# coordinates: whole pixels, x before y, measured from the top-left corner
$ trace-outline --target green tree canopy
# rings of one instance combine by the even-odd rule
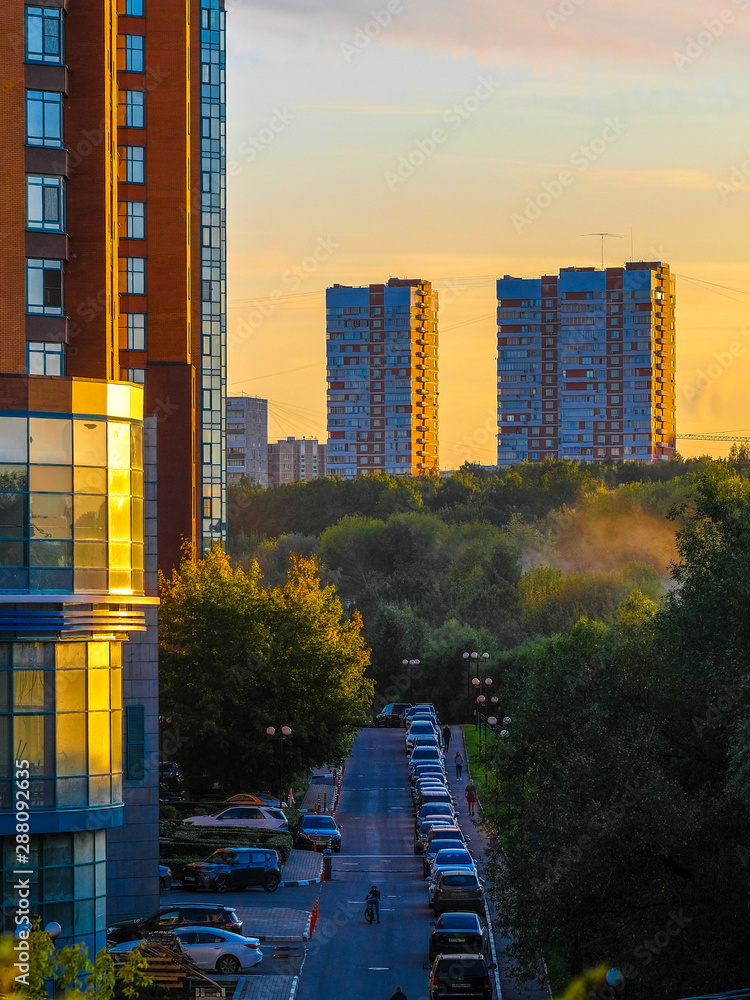
[[[176,757],[191,788],[217,781],[223,792],[230,793],[275,785],[281,747],[266,735],[266,727],[290,726],[293,734],[284,742],[282,786],[295,774],[345,756],[373,695],[373,682],[364,676],[370,653],[362,637],[359,615],[347,618],[332,586],[322,588],[314,561],[292,555],[287,581],[280,587],[263,587],[257,563],[247,573],[233,566],[218,546],[200,560],[189,554],[169,580],[161,579],[160,668],[162,713],[170,719],[178,746]]]

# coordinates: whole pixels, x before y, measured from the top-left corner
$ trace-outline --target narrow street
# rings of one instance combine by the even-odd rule
[[[404,750],[404,735],[401,729],[365,729],[358,735],[347,766],[336,820],[342,828],[342,852],[333,856],[333,880],[321,889],[319,918],[305,960],[296,1000],[329,1000],[333,997],[354,1000],[388,1000],[399,984],[409,1000],[420,1000],[426,996],[427,972],[421,967],[426,960],[432,910],[427,906],[426,884],[422,876],[421,859],[413,854],[413,815]],[[381,925],[368,925],[363,917],[365,895],[373,883],[381,889]]]

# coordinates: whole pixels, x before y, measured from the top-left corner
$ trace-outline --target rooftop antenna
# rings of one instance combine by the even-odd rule
[[[621,238],[625,238],[625,236],[621,234],[604,233],[600,232],[599,233],[581,234],[583,236],[596,236],[601,238],[601,266],[604,270],[604,241],[605,237]]]

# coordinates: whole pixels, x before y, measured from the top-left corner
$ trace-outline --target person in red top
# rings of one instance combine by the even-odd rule
[[[477,800],[476,791],[476,787],[473,779],[470,779],[465,788],[465,795],[467,802],[470,817],[475,815],[475,808]]]

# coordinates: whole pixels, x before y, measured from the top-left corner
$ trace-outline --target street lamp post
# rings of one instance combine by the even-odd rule
[[[284,740],[293,734],[291,728],[287,726],[282,726],[279,735],[279,757],[278,776],[279,802],[282,807],[284,805],[283,784],[283,768],[284,746]],[[276,729],[272,726],[268,726],[265,731],[270,738],[276,736]]]
[[[410,704],[413,700],[412,687],[413,673],[414,675],[414,668],[420,665],[420,659],[402,659],[402,665],[406,668],[411,668],[407,670],[409,681],[409,698]]]

